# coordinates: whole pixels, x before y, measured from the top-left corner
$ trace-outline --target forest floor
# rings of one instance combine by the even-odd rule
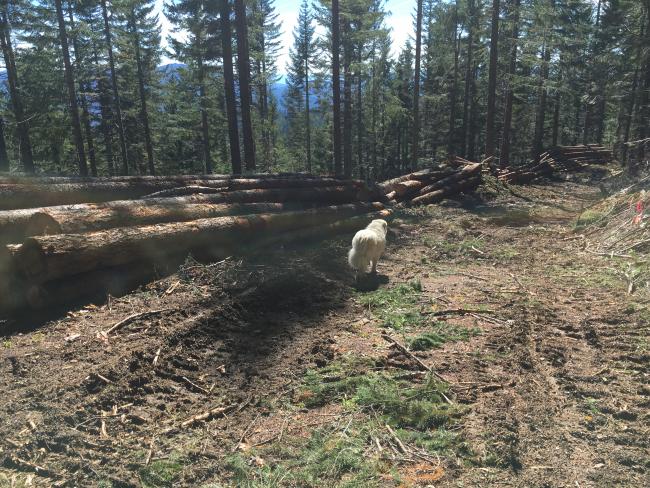
[[[181,271],[107,304],[86,306],[35,327],[29,320],[20,323],[21,330],[0,339],[0,486],[238,486],[364,487],[383,486],[650,487],[650,313],[647,287],[629,295],[621,262],[586,252],[575,231],[579,212],[601,198],[595,185],[577,181],[556,181],[532,186],[484,190],[483,198],[397,213],[377,281],[366,280],[358,290],[344,259],[351,236],[305,249],[269,249],[264,258],[229,260],[209,266],[188,262]],[[153,310],[112,333],[105,331],[127,316]],[[392,346],[385,335],[410,348],[411,354]]]

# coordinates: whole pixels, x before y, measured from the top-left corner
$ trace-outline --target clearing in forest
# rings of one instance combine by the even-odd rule
[[[646,264],[588,252],[576,229],[589,224],[577,217],[600,198],[594,187],[567,181],[487,193],[484,201],[454,202],[398,213],[391,225],[387,251],[379,266],[379,281],[355,290],[345,258],[350,236],[308,248],[272,249],[262,257],[241,261],[232,259],[208,266],[189,261],[178,273],[101,306],[88,306],[42,324],[21,323],[22,329],[2,338],[0,425],[0,486],[311,486],[315,487],[424,486],[649,486],[648,287],[629,290],[629,268]]]

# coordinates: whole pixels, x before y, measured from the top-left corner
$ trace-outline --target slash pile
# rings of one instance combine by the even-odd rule
[[[550,148],[540,156],[539,162],[515,168],[509,168],[500,172],[498,176],[499,180],[507,183],[522,184],[527,183],[541,177],[546,177],[558,172],[580,171],[590,164],[609,164],[614,161],[612,151],[602,146],[592,145],[580,145],[578,146],[558,146]]]

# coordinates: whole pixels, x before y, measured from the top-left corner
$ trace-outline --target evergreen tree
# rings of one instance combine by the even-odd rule
[[[300,9],[297,25],[293,31],[294,44],[290,51],[290,62],[287,68],[287,79],[288,87],[286,103],[288,110],[289,137],[292,147],[300,149],[305,162],[305,168],[308,173],[312,171],[310,96],[310,79],[315,47],[314,36],[315,28],[312,24],[313,18],[307,0],[303,0]]]

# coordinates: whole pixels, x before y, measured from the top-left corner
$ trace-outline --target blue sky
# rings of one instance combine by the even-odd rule
[[[386,0],[386,9],[389,13],[386,19],[386,25],[392,29],[393,47],[393,55],[397,54],[408,38],[413,36],[412,13],[416,4],[416,0]],[[288,59],[289,49],[293,41],[292,32],[295,25],[301,0],[275,0],[275,5],[282,27],[281,48],[278,66],[280,72],[284,73]],[[157,0],[157,5],[160,17],[164,41],[170,31],[170,26],[162,11],[163,0]],[[174,60],[165,59],[169,62]]]

